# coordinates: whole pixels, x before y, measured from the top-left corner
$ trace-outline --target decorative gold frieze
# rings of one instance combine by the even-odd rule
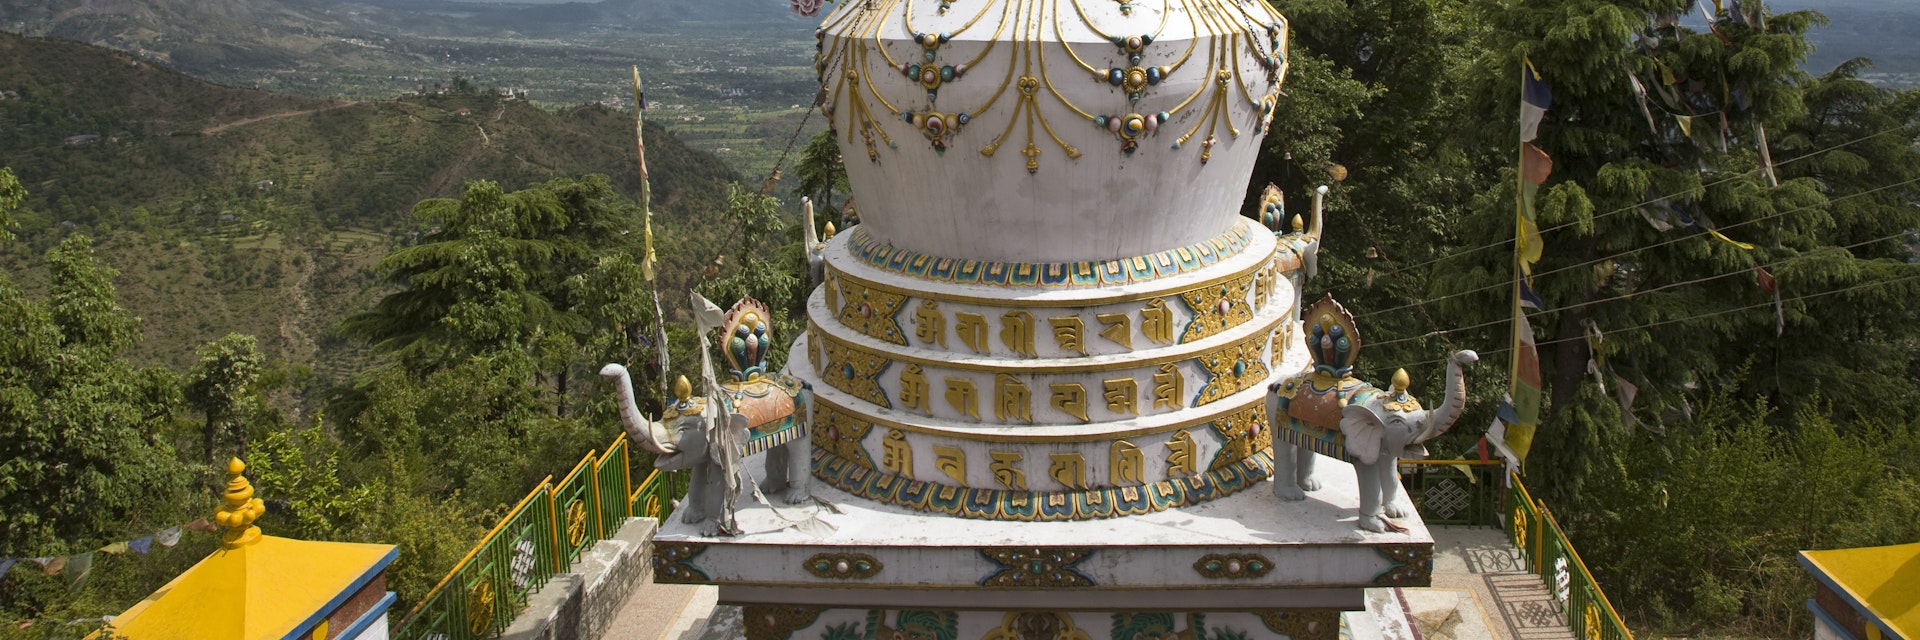
[[[1228,328],[1250,321],[1254,315],[1247,302],[1248,294],[1253,280],[1252,276],[1244,276],[1215,286],[1196,289],[1181,293],[1181,298],[1194,314],[1180,338],[1181,344],[1196,341],[1218,334]]]
[[[1077,628],[1070,613],[1056,611],[1023,611],[1006,613],[1001,626],[988,632],[981,640],[1091,640],[1091,636],[1085,631]]]
[[[1153,375],[1154,387],[1154,408],[1159,409],[1177,410],[1183,408],[1184,382],[1184,377],[1174,363],[1166,363],[1161,365]]]
[[[884,568],[882,562],[872,555],[861,553],[820,553],[808,558],[803,564],[803,568],[814,576],[825,579],[851,580],[872,578]]]
[[[1144,456],[1137,446],[1125,440],[1117,440],[1110,446],[1110,483],[1116,485],[1134,485],[1143,484],[1144,466]]]
[[[1139,414],[1138,401],[1138,385],[1135,379],[1129,377],[1103,380],[1103,394],[1108,411],[1118,414]]]
[[[1391,563],[1389,568],[1376,575],[1372,582],[1375,587],[1423,587],[1431,584],[1434,552],[1432,544],[1396,544],[1394,545],[1374,545],[1373,549]]]
[[[1096,586],[1094,580],[1080,572],[1076,565],[1092,555],[1094,550],[1085,548],[1022,548],[992,548],[980,550],[981,555],[999,568],[980,582],[981,586],[992,588],[1020,587],[1037,588],[1089,587]],[[1013,635],[1000,640],[1021,640],[1025,636]],[[1010,623],[1015,614],[1007,614]],[[1060,640],[1050,636],[1047,640]]]
[[[945,381],[945,398],[955,411],[976,420],[980,419],[977,390],[973,381],[965,378],[955,377],[947,377]]]
[[[988,453],[992,460],[990,468],[996,481],[1006,489],[1025,491],[1027,487],[1024,471],[1018,467],[1023,458],[1022,454],[1018,452],[1002,451],[992,451]]]
[[[1003,422],[1014,420],[1032,422],[1031,407],[1031,394],[1026,384],[1017,376],[1002,373],[996,375],[994,386],[996,419]]]
[[[962,343],[977,354],[986,354],[990,351],[987,342],[987,324],[983,315],[969,312],[955,312],[956,331]]]
[[[1104,326],[1098,334],[1104,338],[1130,350],[1132,346],[1131,317],[1125,313],[1098,313],[1095,318]]]
[[[878,374],[890,364],[889,360],[877,354],[855,348],[850,344],[828,337],[822,332],[816,332],[825,354],[825,363],[819,372],[823,380],[835,388],[877,405],[891,408],[891,402],[877,380]]]
[[[1180,478],[1193,475],[1197,472],[1195,459],[1197,454],[1197,446],[1189,431],[1182,430],[1175,433],[1173,437],[1167,444],[1169,451],[1167,462],[1168,469],[1167,473],[1169,478]]]
[[[1086,467],[1084,458],[1081,453],[1073,452],[1067,453],[1050,453],[1049,476],[1062,485],[1072,489],[1084,489],[1088,488],[1086,480]]]
[[[1049,387],[1051,394],[1051,403],[1054,408],[1083,422],[1090,422],[1085,388],[1080,383],[1051,383]]]
[[[864,468],[872,469],[872,463],[862,444],[865,438],[875,425],[852,414],[823,403],[816,402],[814,408],[814,427],[811,433],[811,439],[815,448],[832,454]]]
[[[1061,350],[1086,356],[1084,341],[1084,324],[1080,317],[1074,316],[1054,317],[1048,319],[1058,346]]]
[[[1270,373],[1265,360],[1268,335],[1262,332],[1227,349],[1204,354],[1197,360],[1210,376],[1209,381],[1201,391],[1194,406],[1200,406],[1223,399],[1233,394],[1264,382]]]
[[[903,368],[899,377],[901,407],[907,409],[916,409],[924,413],[931,414],[928,383],[921,367],[917,364],[909,364]]]
[[[1222,450],[1215,457],[1210,469],[1220,469],[1251,456],[1254,452],[1264,450],[1271,446],[1273,437],[1272,430],[1267,428],[1264,407],[1256,405],[1235,412],[1212,421],[1212,425],[1223,439]]]
[[[912,451],[903,431],[893,428],[882,440],[883,457],[882,466],[888,471],[896,475],[909,479],[913,479],[913,472]]]
[[[967,486],[966,469],[966,451],[960,447],[933,445],[931,448],[935,456],[935,468],[953,480],[956,486]]]
[[[1002,327],[999,333],[1000,340],[1012,353],[1027,357],[1037,357],[1034,344],[1035,335],[1034,316],[1029,311],[1018,310],[1008,312],[1001,317]]]
[[[908,299],[905,295],[867,287],[850,281],[841,281],[840,286],[843,303],[837,314],[838,321],[843,325],[880,340],[904,346],[908,343],[895,318],[899,308]]]
[[[1273,567],[1272,562],[1260,554],[1237,554],[1208,554],[1195,561],[1193,568],[1203,577],[1211,579],[1250,579],[1262,577],[1271,571]]]
[[[947,348],[945,322],[945,317],[938,307],[938,303],[933,300],[923,300],[914,313],[915,323],[915,337],[922,342],[934,344],[943,349]]]
[[[1166,305],[1164,299],[1156,298],[1147,303],[1146,307],[1141,310],[1141,327],[1143,335],[1150,341],[1156,344],[1166,345],[1172,343],[1174,322],[1171,310]]]
[[[749,604],[742,607],[741,616],[744,640],[792,640],[793,634],[814,624],[827,608],[814,606]]]
[[[1334,640],[1339,637],[1340,617],[1341,611],[1336,609],[1276,609],[1255,611],[1268,631],[1297,640]]]

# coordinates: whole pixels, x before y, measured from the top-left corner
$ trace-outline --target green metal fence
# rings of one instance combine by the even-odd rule
[[[490,637],[505,628],[525,606],[529,595],[543,586],[555,572],[550,477],[526,497],[425,597],[400,627],[395,638],[437,638],[455,640]]]
[[[653,473],[636,489],[631,490],[630,453],[624,437],[617,439],[602,452],[590,452],[557,484],[550,475],[525,496],[395,628],[392,637],[398,640],[467,640],[496,637],[527,607],[528,599],[556,574],[568,570],[588,546],[615,534],[628,517],[664,517],[671,512],[673,501],[685,495],[689,473]],[[658,505],[657,514],[641,511],[642,499]]]
[[[1503,492],[1504,466],[1499,462],[1421,460],[1415,461],[1402,460],[1401,465],[1402,481],[1410,499],[1427,524],[1462,525],[1493,525],[1498,522]]]
[[[1515,547],[1520,550],[1523,566],[1543,579],[1552,600],[1565,615],[1575,638],[1581,640],[1632,640],[1633,636],[1598,585],[1563,531],[1543,504],[1532,499],[1518,475],[1509,475],[1502,523]]]

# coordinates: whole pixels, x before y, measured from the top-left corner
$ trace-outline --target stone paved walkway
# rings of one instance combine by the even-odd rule
[[[1424,636],[1433,640],[1573,640],[1567,622],[1539,577],[1525,570],[1517,551],[1510,544],[1503,531],[1493,528],[1433,526],[1430,530],[1436,542],[1433,579],[1431,588],[1403,590]],[[1460,605],[1451,609],[1460,612],[1450,620],[1444,615],[1449,603]],[[1422,619],[1423,607],[1432,621]],[[1475,615],[1481,620],[1468,620]]]
[[[694,640],[706,626],[708,617],[714,609],[717,593],[716,587],[663,584],[654,583],[650,574],[646,581],[636,587],[602,637],[605,640]]]

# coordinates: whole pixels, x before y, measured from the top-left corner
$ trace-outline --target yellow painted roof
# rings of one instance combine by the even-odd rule
[[[315,615],[335,608],[398,556],[393,545],[303,541],[262,535],[256,540],[233,549],[221,548],[148,597],[112,620],[117,632],[133,640],[205,639],[212,640],[277,640],[319,619]]]
[[[1920,543],[1902,545],[1801,552],[1803,562],[1821,582],[1833,587],[1856,607],[1864,609],[1897,638],[1920,639]]]

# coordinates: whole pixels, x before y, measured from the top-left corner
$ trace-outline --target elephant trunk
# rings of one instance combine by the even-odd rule
[[[1462,350],[1454,354],[1449,361],[1445,384],[1445,396],[1442,403],[1429,414],[1427,424],[1421,435],[1415,440],[1414,444],[1422,443],[1445,434],[1457,420],[1463,412],[1466,400],[1466,390],[1464,382],[1464,367],[1478,360],[1477,354],[1470,350]]]
[[[671,455],[678,451],[678,447],[664,439],[663,427],[660,423],[647,419],[638,409],[629,372],[624,366],[617,364],[608,364],[600,371],[600,375],[614,379],[623,429],[634,442],[649,451],[662,456]]]

